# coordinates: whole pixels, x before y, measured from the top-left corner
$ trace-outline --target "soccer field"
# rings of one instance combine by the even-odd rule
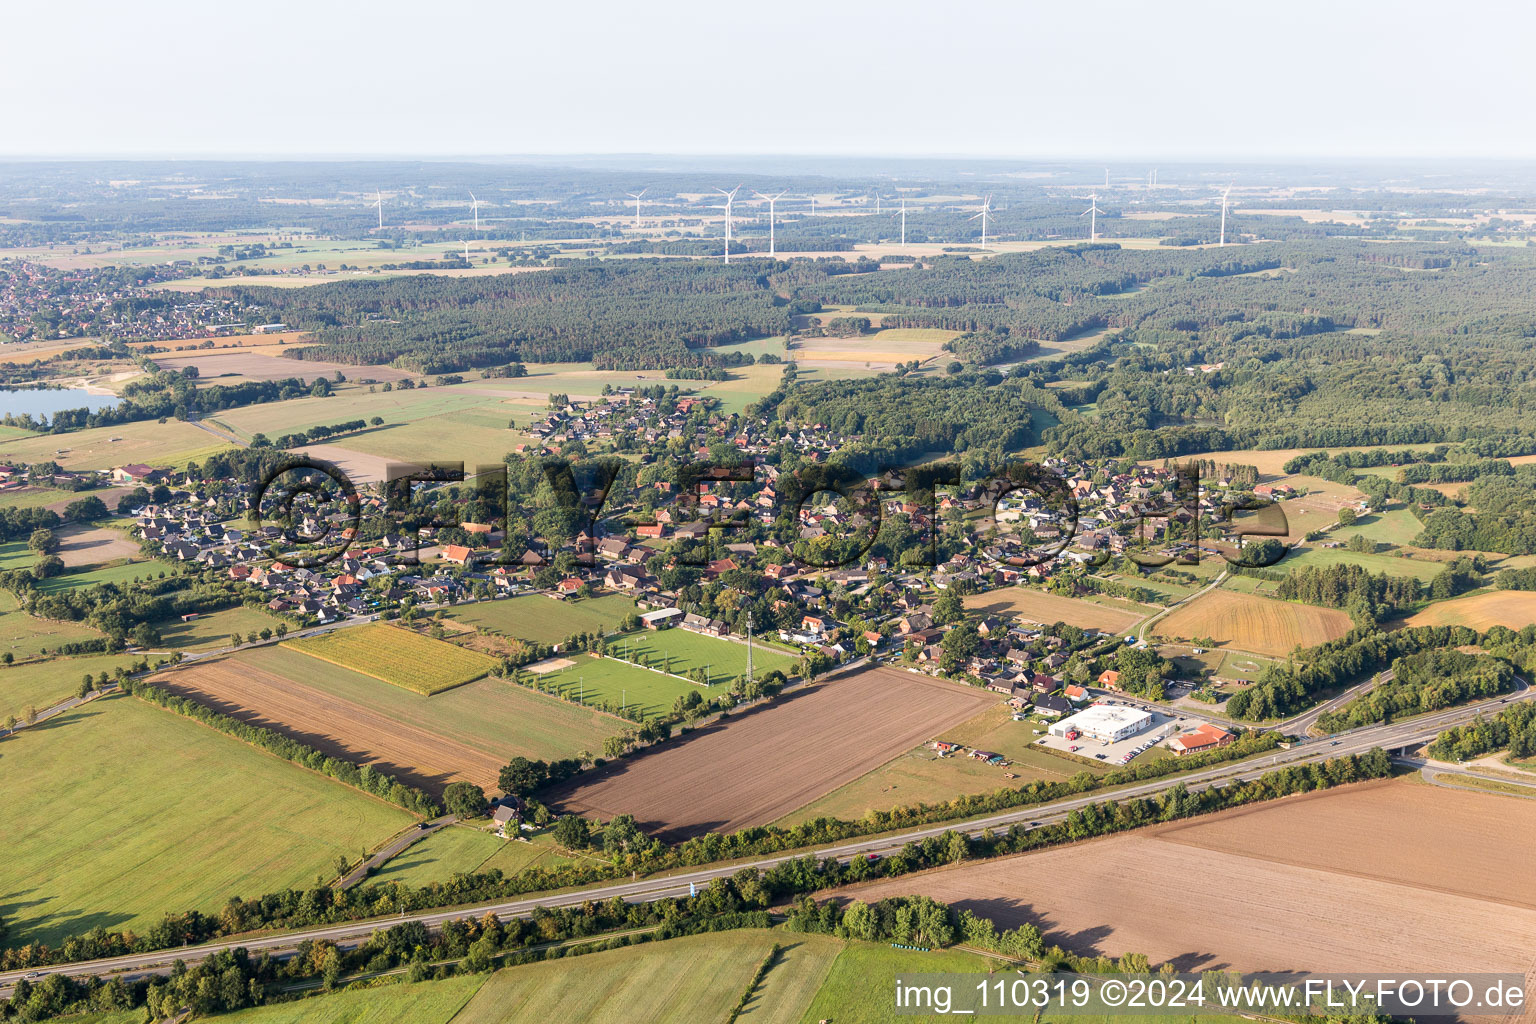
[[[353,859],[415,820],[409,813],[263,752],[188,719],[128,696],[101,699],[27,730],[2,744],[6,796],[0,805],[7,856],[0,860],[0,913],[11,925],[11,943],[54,942],[97,926],[143,932],[166,913],[194,909],[213,913],[232,896],[252,897],[330,877],[338,854]]]
[[[638,632],[610,641],[608,650],[619,657],[688,677],[694,668],[707,668],[710,685],[728,684],[747,670],[747,648],[744,641],[709,636],[677,628],[667,630]],[[759,677],[768,670],[775,669],[789,675],[798,657],[780,648],[767,646],[754,639],[752,651],[754,674]]]

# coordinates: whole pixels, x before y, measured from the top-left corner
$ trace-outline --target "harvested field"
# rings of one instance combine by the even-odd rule
[[[233,377],[245,380],[277,380],[298,377],[310,382],[319,377],[331,378],[339,370],[349,380],[398,380],[409,376],[406,372],[386,366],[342,364],[324,361],[289,359],[273,354],[241,349],[215,350],[183,355],[160,355],[154,361],[162,369],[180,370],[188,366],[196,366],[200,379]]]
[[[899,894],[923,893],[1010,926],[1030,921],[1052,941],[1076,952],[1116,955],[1132,949],[1185,970],[1211,969],[1390,972],[1458,970],[1527,971],[1536,937],[1536,880],[1519,871],[1465,871],[1466,864],[1518,864],[1536,835],[1536,804],[1497,795],[1446,790],[1398,779],[1285,799],[1108,838],[845,889],[843,895],[868,901]],[[1114,878],[1116,885],[1040,886],[1040,878]]]
[[[1265,655],[1284,656],[1296,645],[1309,647],[1343,635],[1351,629],[1350,617],[1341,610],[1311,606],[1218,589],[1176,608],[1155,625],[1155,634],[1170,638],[1211,638],[1217,644]]]
[[[920,743],[969,718],[996,699],[993,695],[899,670],[875,668],[800,689],[770,704],[728,719],[653,753],[613,765],[550,794],[546,801],[565,810],[607,818],[624,813],[634,814],[642,828],[675,838],[710,831],[729,831],[774,821]]]
[[[617,732],[619,723],[496,680],[484,680],[429,698],[397,690],[345,671],[327,669],[319,662],[276,647],[208,661],[160,674],[155,683],[243,720],[270,727],[334,756],[369,763],[414,784],[436,791],[453,781],[469,781],[495,791],[499,769],[516,754],[542,760],[573,755],[579,748],[600,749],[603,737]],[[307,677],[302,670],[311,665],[320,670]]]
[[[1536,622],[1536,592],[1507,590],[1473,594],[1452,600],[1435,603],[1407,619],[1405,625],[1420,626],[1461,625],[1484,631],[1494,625],[1501,625],[1517,630]]]
[[[134,557],[139,555],[139,544],[122,531],[106,528],[71,525],[59,528],[56,532],[60,545],[57,553],[67,567],[75,567]]]
[[[485,676],[497,663],[491,657],[381,622],[370,625],[338,629],[328,633],[284,642],[283,646],[423,695],[431,695]]]
[[[963,602],[968,611],[981,611],[988,614],[1015,614],[1034,622],[1049,625],[1059,621],[1081,628],[1117,633],[1129,628],[1151,613],[1151,608],[1145,614],[1021,587],[1013,587],[967,596]]]

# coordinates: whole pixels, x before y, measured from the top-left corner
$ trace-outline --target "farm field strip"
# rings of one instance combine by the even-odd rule
[[[655,752],[601,770],[549,794],[549,802],[566,810],[606,818],[629,812],[647,829],[673,835],[732,830],[774,821],[995,703],[994,695],[894,669],[875,668],[800,689],[775,702],[725,720]]]
[[[1098,629],[1112,633],[1119,633],[1133,626],[1155,610],[1150,608],[1142,615],[1128,608],[1110,606],[1017,586],[966,596],[964,606],[969,611],[980,611],[990,614],[1015,614],[1032,621],[1049,625],[1059,621],[1084,629]]]
[[[1410,626],[1465,625],[1484,632],[1493,625],[1502,625],[1517,630],[1536,622],[1536,592],[1508,590],[1497,590],[1476,593],[1435,603],[1409,617],[1404,624]]]
[[[489,790],[496,788],[497,773],[506,760],[381,714],[365,706],[331,696],[231,660],[219,660],[159,674],[150,680],[168,690],[198,700],[234,717],[287,734],[335,756],[369,763],[392,775],[400,775],[429,789],[439,790],[452,781],[469,781]]]
[[[485,676],[498,663],[488,656],[384,623],[339,629],[315,636],[283,642],[282,646],[428,696]]]
[[[1343,611],[1289,602],[1221,589],[1217,589],[1177,607],[1155,625],[1156,634],[1167,638],[1208,637],[1220,644],[1263,655],[1283,657],[1298,645],[1309,647],[1343,635],[1351,629],[1350,617]]]

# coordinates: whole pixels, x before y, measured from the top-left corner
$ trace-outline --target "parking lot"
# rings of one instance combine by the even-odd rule
[[[1063,752],[1100,761],[1111,766],[1121,766],[1123,757],[1146,744],[1160,745],[1179,732],[1196,724],[1193,720],[1180,721],[1175,717],[1159,711],[1151,711],[1152,724],[1145,730],[1118,742],[1108,743],[1087,736],[1070,741],[1062,737],[1045,734],[1039,737],[1035,743]],[[1136,757],[1145,756],[1144,751]]]

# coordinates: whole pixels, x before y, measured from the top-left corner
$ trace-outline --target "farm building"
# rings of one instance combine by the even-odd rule
[[[1168,747],[1178,756],[1202,752],[1225,746],[1235,739],[1234,734],[1211,723],[1204,723],[1190,732],[1176,737],[1168,743]]]
[[[647,629],[658,630],[677,625],[682,620],[684,613],[679,608],[664,608],[646,612],[640,616],[641,622]]]
[[[1117,742],[1141,732],[1149,727],[1153,720],[1149,713],[1130,707],[1095,705],[1048,726],[1050,735],[1065,737],[1073,731],[1089,738],[1113,742]]]

